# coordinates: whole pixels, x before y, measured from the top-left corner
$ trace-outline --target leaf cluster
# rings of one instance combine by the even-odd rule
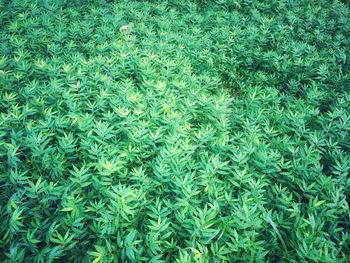
[[[254,0],[176,1],[57,1],[2,0],[0,4],[0,233],[0,261],[5,262],[135,262],[344,262],[350,261],[350,178],[350,48],[350,9],[339,1],[260,1]],[[131,34],[121,34],[119,27],[133,23]]]

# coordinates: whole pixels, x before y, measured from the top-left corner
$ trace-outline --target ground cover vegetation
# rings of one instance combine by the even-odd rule
[[[293,0],[141,1],[105,1],[1,0],[0,8],[0,262],[230,262],[348,262],[350,258],[350,179],[350,80],[350,9],[346,2],[326,0]],[[119,28],[127,25],[129,30],[122,32]]]

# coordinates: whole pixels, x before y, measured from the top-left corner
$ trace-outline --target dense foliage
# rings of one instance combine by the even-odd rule
[[[350,7],[340,1],[322,0],[279,0],[155,1],[1,0],[0,5],[0,256],[1,262],[180,262],[344,262],[350,261],[350,59]],[[128,24],[131,32],[120,32],[119,27]]]

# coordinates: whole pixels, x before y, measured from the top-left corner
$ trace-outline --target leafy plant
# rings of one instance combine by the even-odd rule
[[[61,260],[72,262],[344,262],[350,261],[350,196],[350,108],[349,75],[350,17],[349,6],[341,1],[276,1],[239,0],[189,1],[44,1],[2,0],[0,7],[0,185],[0,261],[5,262],[53,262]],[[119,31],[120,27],[133,24],[133,29],[127,34]]]

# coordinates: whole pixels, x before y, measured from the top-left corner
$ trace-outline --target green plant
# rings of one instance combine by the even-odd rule
[[[80,262],[346,262],[350,260],[349,213],[350,179],[350,137],[349,48],[350,42],[349,7],[339,1],[257,1],[253,0],[183,1],[11,1],[2,0],[0,4],[0,159],[0,261],[5,262],[54,262],[60,260]],[[119,28],[130,23],[134,26],[129,35],[121,33]]]

